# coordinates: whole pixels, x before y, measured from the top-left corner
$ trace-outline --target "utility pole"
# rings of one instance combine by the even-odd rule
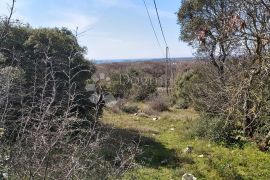
[[[169,61],[168,57],[169,51],[169,47],[166,47],[166,92],[168,96],[169,94],[169,75],[168,77],[169,71]]]

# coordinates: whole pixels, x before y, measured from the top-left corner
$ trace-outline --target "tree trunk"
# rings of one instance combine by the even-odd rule
[[[249,95],[249,91],[248,89],[245,93],[244,98],[244,107],[243,105],[244,113],[243,125],[243,130],[246,137],[252,137],[254,132],[254,117],[252,113],[250,111],[252,107],[252,102],[250,100]]]

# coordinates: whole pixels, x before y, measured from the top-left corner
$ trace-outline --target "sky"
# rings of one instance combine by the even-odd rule
[[[33,28],[46,27],[66,27],[75,32],[78,26],[79,38],[80,45],[88,47],[87,58],[94,60],[127,59],[148,58],[163,58],[165,55],[165,45],[162,37],[154,7],[153,0],[146,0],[156,30],[160,41],[164,50],[160,49],[156,40],[152,29],[142,0],[16,0],[15,13],[12,18],[19,19],[25,23],[29,23]],[[170,57],[192,57],[194,50],[185,43],[179,40],[180,27],[177,23],[177,17],[175,13],[179,10],[181,0],[156,0],[165,34],[170,50]],[[8,4],[12,0],[0,0],[0,15],[4,15],[8,13]]]

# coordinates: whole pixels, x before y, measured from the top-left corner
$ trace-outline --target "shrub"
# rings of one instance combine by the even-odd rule
[[[132,89],[132,84],[128,76],[119,72],[114,72],[110,74],[110,80],[108,84],[106,84],[108,91],[112,93],[115,96],[113,97],[121,98],[128,97],[130,93],[131,87]]]
[[[76,37],[72,32],[65,29],[51,29],[47,28],[35,29],[28,27],[15,26],[10,28],[7,38],[0,45],[0,54],[6,58],[0,57],[0,105],[1,127],[5,127],[5,133],[0,127],[0,179],[4,178],[5,172],[9,173],[10,179],[90,179],[107,179],[112,176],[120,176],[129,166],[134,156],[125,154],[133,151],[133,147],[123,149],[121,144],[116,155],[117,163],[106,161],[101,153],[102,143],[109,138],[110,129],[101,130],[101,125],[98,121],[105,101],[105,97],[98,92],[87,91],[86,85],[95,70],[95,66],[84,58],[85,49],[79,46]],[[0,32],[4,28],[0,17]],[[16,56],[19,63],[13,62]],[[12,54],[3,50],[12,50]],[[128,156],[128,162],[123,156]]]
[[[123,112],[131,114],[136,113],[140,110],[139,109],[136,105],[125,105],[121,107],[121,109]]]
[[[226,122],[223,118],[219,117],[211,117],[203,114],[199,121],[195,124],[195,135],[199,137],[207,138],[215,142],[220,143],[231,144],[236,143],[236,129],[235,125],[231,124],[226,124]]]
[[[197,74],[194,70],[188,70],[188,71],[184,73],[177,78],[173,96],[171,98],[171,102],[177,106],[177,108],[184,109],[188,108],[192,103],[191,92],[192,94],[192,88],[197,77],[198,72]]]
[[[141,84],[135,85],[134,86],[133,90],[134,94],[134,99],[138,101],[142,101],[148,98],[152,95],[156,93],[157,91],[157,86],[155,82],[151,81],[148,81]]]
[[[162,98],[158,98],[154,99],[150,104],[150,107],[154,110],[160,112],[166,111],[169,110],[169,106],[167,102]]]
[[[175,104],[175,107],[178,109],[185,109],[189,108],[190,102],[184,99],[181,98],[177,100]]]
[[[124,101],[120,99],[120,100],[117,101],[116,104],[112,105],[114,106],[107,107],[111,112],[116,113],[120,113],[121,109],[121,108],[124,104]]]

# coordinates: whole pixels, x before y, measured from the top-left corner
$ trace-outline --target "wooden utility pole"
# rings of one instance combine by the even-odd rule
[[[166,92],[168,96],[169,94],[169,75],[168,77],[169,71],[169,58],[168,60],[169,49],[170,48],[166,47]]]

